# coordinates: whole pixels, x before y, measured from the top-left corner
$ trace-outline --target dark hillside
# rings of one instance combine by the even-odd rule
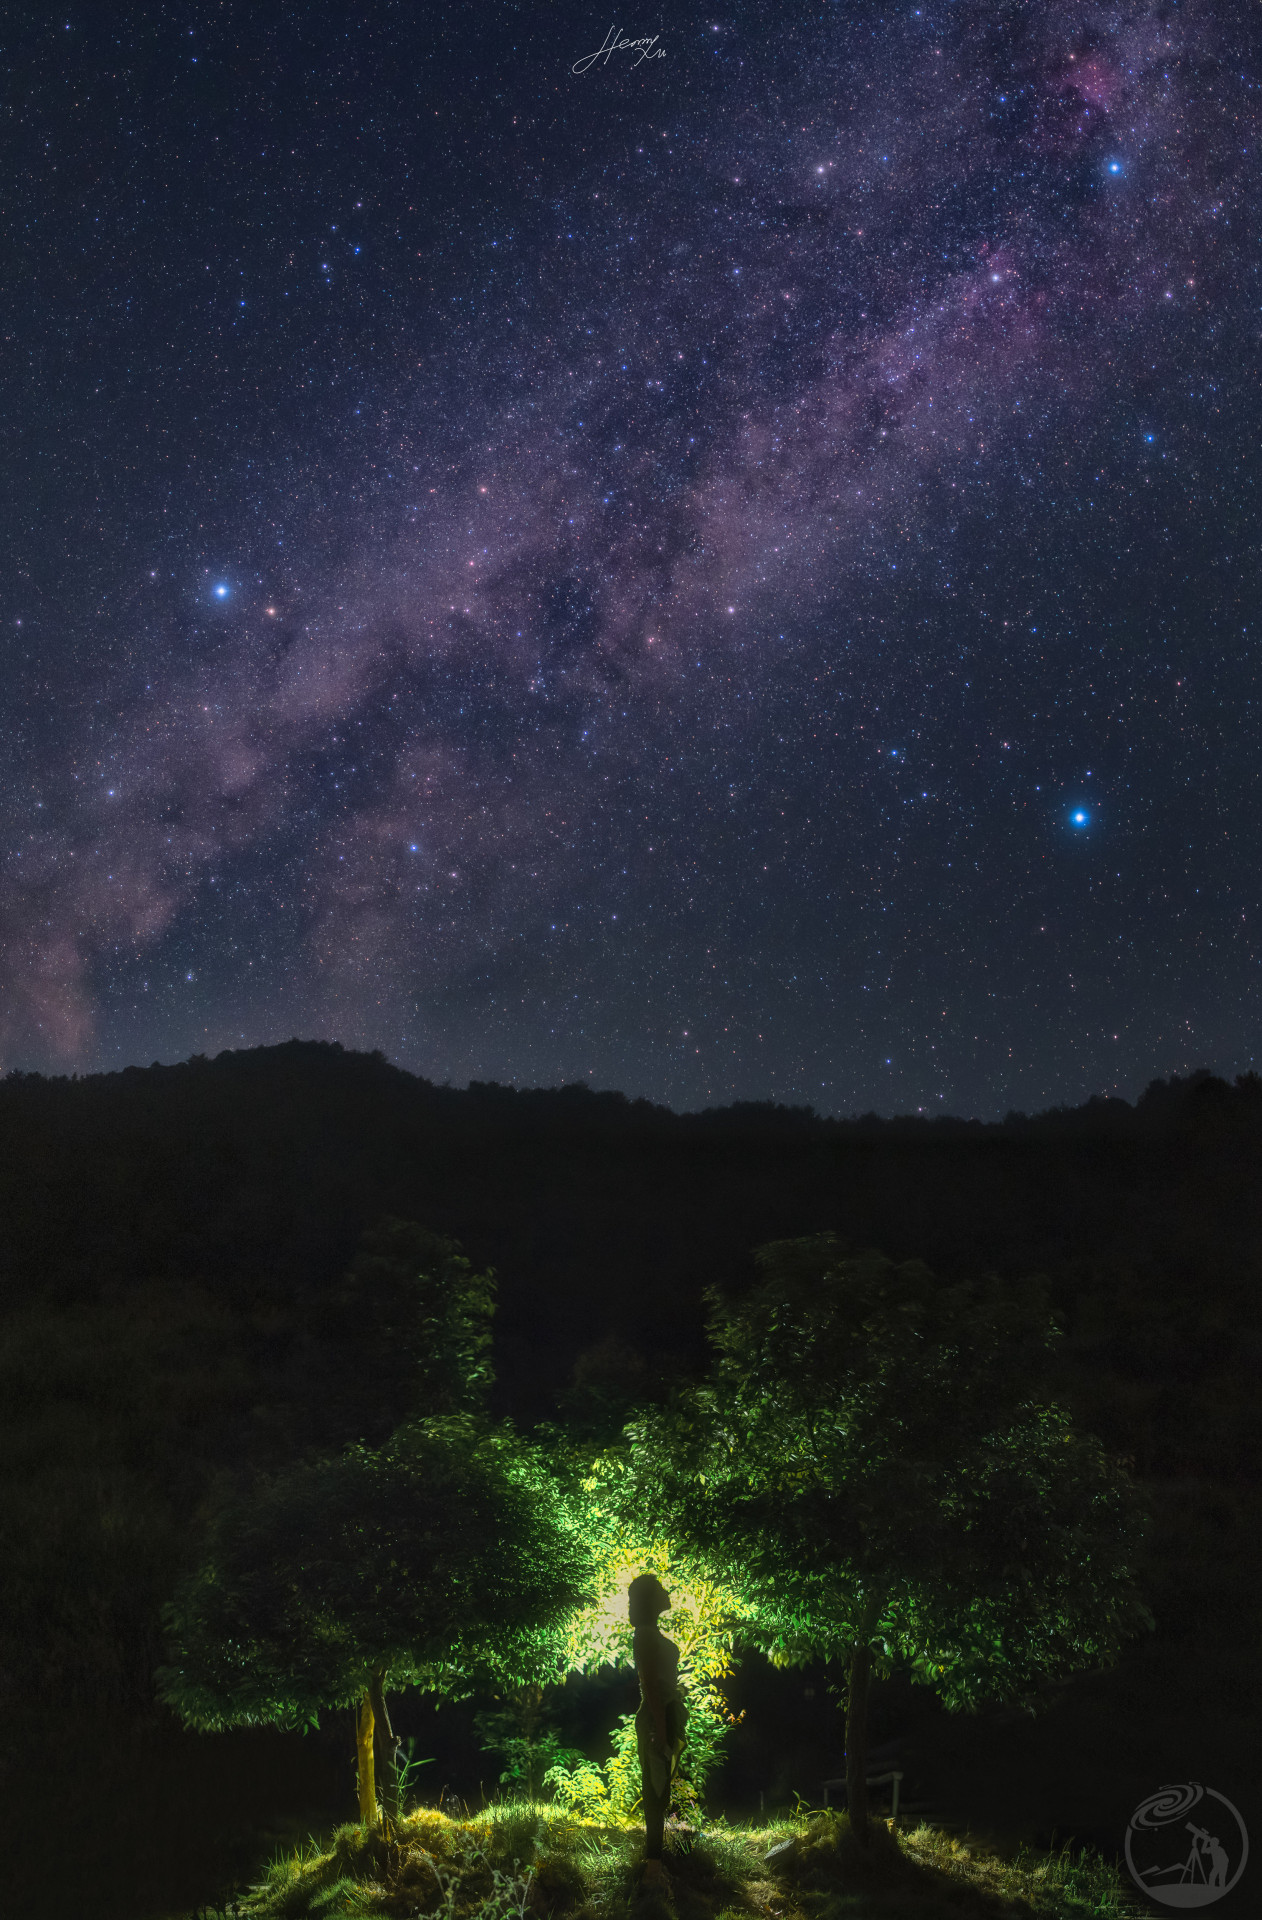
[[[242,1824],[238,1775],[261,1766],[276,1789],[262,1818],[343,1805],[349,1734],[334,1727],[318,1747],[275,1734],[217,1741],[184,1734],[152,1711],[160,1611],[218,1488],[312,1447],[383,1436],[406,1410],[388,1328],[347,1310],[343,1279],[364,1228],[387,1213],[461,1240],[476,1266],[494,1266],[496,1398],[520,1423],[563,1416],[591,1434],[612,1433],[635,1398],[704,1358],[705,1288],[738,1287],[752,1274],[751,1248],[770,1239],[832,1228],[852,1245],[923,1258],[943,1275],[985,1267],[1044,1274],[1068,1333],[1061,1351],[1062,1390],[1111,1446],[1131,1456],[1156,1508],[1148,1589],[1159,1628],[1113,1675],[1085,1676],[1037,1721],[937,1721],[916,1690],[889,1683],[881,1736],[914,1735],[909,1762],[941,1811],[1027,1835],[1057,1826],[1112,1847],[1128,1810],[1164,1769],[1233,1781],[1250,1747],[1257,1645],[1258,1378],[1262,1377],[1262,1082],[1157,1082],[1135,1105],[1110,1100],[999,1124],[822,1119],[806,1110],[748,1106],[687,1116],[579,1087],[537,1093],[476,1084],[464,1092],[426,1082],[338,1046],[299,1043],[80,1080],[11,1076],[0,1084],[0,1697],[17,1735],[2,1786],[17,1829],[38,1831],[37,1811],[71,1774],[91,1812],[76,1843],[84,1872],[151,1856],[155,1903],[178,1884],[214,1890],[237,1857],[223,1837]],[[737,1734],[723,1792],[811,1792],[838,1757],[833,1713],[821,1690],[811,1732],[803,1719],[802,1683],[756,1664],[737,1678],[751,1717]],[[474,1793],[486,1770],[465,1716],[445,1732],[422,1713],[413,1730],[441,1754],[447,1777]],[[145,1766],[163,1787],[184,1828],[177,1859],[162,1865],[147,1837],[151,1817],[124,1782]],[[255,1826],[231,1843],[252,1859],[263,1843]],[[40,1850],[30,1853],[31,1885],[44,1885]]]
[[[824,1121],[808,1111],[751,1105],[686,1116],[578,1087],[528,1093],[476,1082],[465,1092],[420,1081],[374,1056],[298,1043],[75,1081],[11,1075],[0,1086],[0,1278],[7,1307],[71,1308],[118,1302],[143,1287],[193,1287],[220,1311],[266,1326],[271,1367],[286,1375],[311,1305],[345,1268],[364,1225],[384,1212],[416,1219],[464,1242],[472,1260],[498,1268],[500,1402],[525,1421],[547,1413],[579,1354],[612,1332],[656,1358],[699,1354],[703,1288],[740,1281],[752,1245],[826,1227],[899,1256],[917,1254],[945,1273],[974,1266],[1047,1274],[1087,1375],[1116,1374],[1119,1399],[1099,1412],[1155,1470],[1196,1464],[1233,1474],[1239,1465],[1229,1385],[1256,1356],[1262,1215],[1262,1082],[1251,1076],[1231,1086],[1206,1076],[1151,1087],[1135,1107],[1112,1100],[991,1126],[943,1119]],[[1215,1390],[1195,1436],[1174,1401],[1212,1379]]]

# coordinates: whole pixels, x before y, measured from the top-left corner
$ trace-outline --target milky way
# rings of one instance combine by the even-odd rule
[[[441,1079],[613,1085],[685,1106],[771,1096],[834,1111],[994,1112],[1137,1088],[1158,1072],[1249,1067],[1257,1040],[1256,455],[1262,304],[1256,245],[1261,36],[1251,9],[1165,5],[778,10],[618,21],[626,34],[661,32],[662,61],[569,70],[609,25],[566,13],[511,29],[323,15],[286,29],[208,15],[161,27],[39,26],[27,46],[12,245],[24,272],[9,293],[4,1064],[68,1072],[319,1033]]]

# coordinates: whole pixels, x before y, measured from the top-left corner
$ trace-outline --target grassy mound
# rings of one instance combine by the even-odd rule
[[[844,1814],[814,1820],[767,1863],[781,1895],[784,1913],[810,1920],[868,1920],[939,1920],[1093,1920],[1108,1920],[1132,1910],[1114,1870],[1096,1856],[1023,1852],[1009,1857],[926,1826],[896,1832],[884,1823],[874,1821],[868,1846],[859,1846]]]
[[[1082,1920],[1109,1920],[1130,1910],[1114,1872],[1099,1859],[1026,1853],[1009,1860],[928,1827],[896,1833],[877,1821],[866,1848],[857,1844],[844,1814],[750,1826],[717,1825],[699,1836],[668,1836],[666,1886],[645,1883],[639,1828],[584,1823],[548,1807],[509,1804],[458,1821],[425,1809],[402,1820],[393,1839],[356,1825],[342,1827],[326,1842],[277,1860],[236,1910],[246,1920],[349,1920],[349,1916],[432,1917],[436,1920],[887,1920]]]

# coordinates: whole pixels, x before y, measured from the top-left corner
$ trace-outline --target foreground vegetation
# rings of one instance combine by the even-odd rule
[[[899,1832],[878,1821],[866,1847],[854,1840],[845,1813],[811,1813],[795,1819],[677,1831],[667,1843],[668,1886],[651,1886],[643,1880],[643,1833],[630,1823],[600,1824],[576,1820],[550,1807],[521,1803],[496,1805],[463,1820],[425,1809],[400,1820],[390,1839],[377,1827],[343,1826],[327,1841],[279,1858],[232,1910],[243,1920],[340,1920],[340,1916],[437,1916],[437,1920],[706,1920],[882,1920],[886,1915],[904,1920],[1073,1920],[1121,1915],[1129,1909],[1115,1872],[1098,1856],[1023,1852],[1008,1858],[925,1825]]]

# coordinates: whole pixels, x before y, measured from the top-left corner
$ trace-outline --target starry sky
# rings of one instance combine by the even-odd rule
[[[80,1072],[310,1035],[370,1048],[436,1080],[611,1086],[686,1108],[769,1097],[823,1110],[995,1115],[1141,1089],[1155,1074],[1248,1070],[1259,1049],[1258,439],[1262,415],[1262,31],[1255,6],[1221,0],[736,6],[727,10],[367,4],[14,10],[5,28],[0,774],[5,827],[0,972],[0,1064]]]

